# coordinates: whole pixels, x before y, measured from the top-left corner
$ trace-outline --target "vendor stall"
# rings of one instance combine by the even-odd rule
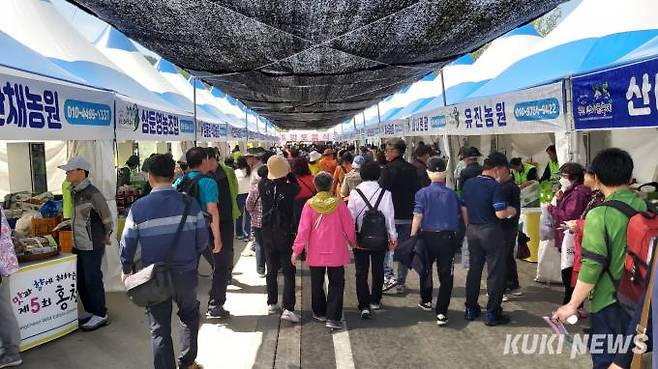
[[[407,135],[427,135],[460,136],[469,145],[479,146],[484,155],[495,149],[504,153],[509,157],[521,156],[529,160],[540,161],[548,144],[555,143],[559,162],[565,163],[568,159],[570,150],[565,117],[565,106],[563,100],[563,83],[559,82],[512,93],[469,101],[417,114],[409,119]],[[539,234],[534,228],[539,226],[539,209],[526,207],[522,212],[522,221],[525,227],[532,227],[525,232],[531,239],[528,244],[531,254],[529,261],[536,261],[539,238],[531,236]],[[452,145],[446,154],[456,158],[457,145]],[[449,139],[445,138],[443,146],[447,148]],[[526,205],[534,201],[524,201]],[[539,163],[542,168],[546,163]]]
[[[33,173],[12,170],[9,193],[2,204],[12,228],[12,237],[21,268],[11,279],[10,291],[22,338],[21,350],[26,350],[71,332],[77,328],[76,256],[70,254],[72,247],[70,233],[60,226],[55,229],[61,221],[62,205],[51,193],[33,195],[35,186]],[[0,137],[14,145],[38,141],[67,140],[86,140],[111,141],[113,137],[113,93],[11,68],[0,66],[0,84],[5,86],[0,94]],[[21,150],[9,150],[7,161],[24,163],[27,158],[21,156]],[[103,171],[92,171],[91,178],[100,182]],[[76,143],[67,145],[70,151],[75,153]]]

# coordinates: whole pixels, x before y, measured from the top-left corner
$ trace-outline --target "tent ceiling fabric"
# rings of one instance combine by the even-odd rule
[[[368,107],[457,57],[551,10],[565,0],[271,0],[207,0],[191,1],[169,0],[69,0],[113,25],[128,36],[240,100],[249,107],[282,128],[317,128],[330,127]]]

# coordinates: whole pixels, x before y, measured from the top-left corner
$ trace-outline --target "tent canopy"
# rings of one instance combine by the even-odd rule
[[[175,63],[196,73],[209,83],[238,98],[253,110],[284,128],[328,127],[369,107],[384,97],[439,68],[460,55],[476,49],[485,43],[551,10],[565,0],[463,0],[458,2],[446,0],[356,0],[338,2],[300,2],[292,0],[265,1],[227,0],[213,1],[143,0],[69,0],[116,27],[128,36]]]

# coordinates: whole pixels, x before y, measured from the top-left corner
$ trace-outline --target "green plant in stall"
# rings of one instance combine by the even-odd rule
[[[558,182],[554,181],[544,181],[540,183],[539,195],[541,204],[547,204],[551,202],[553,197],[555,194],[555,188]]]

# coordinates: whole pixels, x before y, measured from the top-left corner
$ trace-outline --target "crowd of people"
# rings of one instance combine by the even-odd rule
[[[419,309],[435,313],[438,326],[448,324],[455,258],[466,238],[469,257],[464,318],[472,322],[484,314],[480,302],[481,276],[487,264],[485,322],[488,327],[510,323],[501,305],[506,298],[522,296],[515,259],[521,209],[520,191],[528,181],[553,181],[557,185],[553,202],[546,208],[554,220],[555,246],[560,248],[566,231],[576,234],[575,263],[561,271],[565,288],[563,304],[552,318],[565,322],[574,315],[585,318],[584,302],[589,295],[592,300],[590,318],[592,332],[611,335],[626,334],[634,319],[616,300],[616,281],[620,278],[625,257],[627,217],[600,205],[605,200],[619,200],[639,211],[647,211],[646,203],[628,189],[634,166],[629,154],[619,149],[603,150],[586,169],[578,163],[558,164],[553,145],[546,150],[551,160],[540,179],[536,166],[494,151],[482,160],[478,148],[463,148],[453,174],[456,190],[447,185],[448,163],[437,148],[421,143],[414,149],[412,162],[404,159],[408,145],[401,139],[392,139],[380,147],[320,147],[250,148],[243,154],[238,147],[224,161],[216,148],[194,147],[176,162],[169,153],[149,157],[148,174],[150,193],[132,204],[119,245],[124,280],[141,267],[170,260],[173,285],[173,299],[147,307],[156,368],[200,368],[196,361],[200,303],[197,294],[200,261],[205,259],[213,269],[206,314],[207,319],[227,319],[232,314],[224,308],[233,267],[234,240],[252,240],[256,258],[256,272],[267,281],[267,311],[295,324],[301,319],[295,311],[295,278],[297,262],[304,259],[311,273],[313,319],[333,330],[341,329],[346,278],[345,267],[354,259],[358,309],[363,320],[373,319],[381,308],[383,292],[395,288],[395,293],[405,294],[408,272],[414,268],[420,275]],[[84,206],[95,230],[92,235],[75,232],[79,271],[78,290],[87,315],[82,325],[92,331],[108,323],[99,261],[108,242],[112,225],[105,209],[94,199],[99,194],[88,179],[90,166],[83,158],[73,158],[62,168],[75,189],[76,210]],[[627,367],[627,357],[608,353],[593,354],[594,368]],[[172,301],[177,304],[182,340],[181,355],[175,360],[171,332]],[[16,340],[2,324],[3,359],[16,362]],[[13,272],[12,259],[2,257],[0,272],[5,277]],[[434,263],[440,285],[435,303],[433,288]],[[283,273],[283,294],[279,303],[278,272]],[[5,282],[0,307],[7,303]],[[2,242],[6,243],[4,218]]]

